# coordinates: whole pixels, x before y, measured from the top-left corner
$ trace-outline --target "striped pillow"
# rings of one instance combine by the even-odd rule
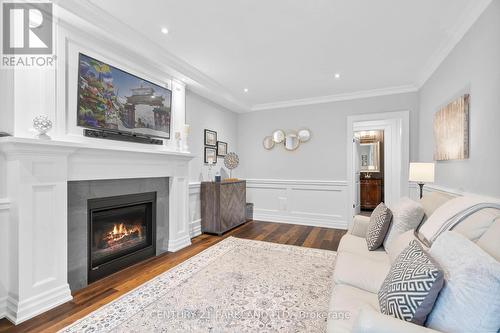
[[[371,214],[367,232],[366,236],[366,240],[368,248],[371,251],[375,250],[381,246],[384,240],[390,225],[392,217],[392,212],[386,207],[384,203],[380,203]]]

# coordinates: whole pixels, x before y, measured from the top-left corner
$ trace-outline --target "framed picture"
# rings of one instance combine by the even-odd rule
[[[205,147],[204,150],[204,163],[207,164],[216,164],[217,162],[217,149],[215,148],[209,147]]]
[[[209,146],[216,147],[217,143],[217,132],[211,130],[205,129],[204,132],[204,142],[205,146]]]
[[[467,94],[455,100],[439,110],[434,117],[434,137],[435,141],[434,158],[437,161],[452,160],[461,160],[469,158],[469,95]]]
[[[227,155],[227,142],[217,141],[217,156],[223,157]]]

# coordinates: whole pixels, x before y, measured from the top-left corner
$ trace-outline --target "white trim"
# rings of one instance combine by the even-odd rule
[[[461,196],[469,194],[471,194],[458,189],[450,188],[434,184],[425,184],[424,189],[424,196],[426,192],[427,193],[437,192],[453,196]],[[419,186],[415,183],[413,182],[409,182],[409,188],[412,193],[414,192],[416,197],[418,197],[419,190]]]
[[[347,117],[347,135],[346,139],[347,159],[347,180],[348,188],[347,205],[349,213],[348,216],[354,216],[354,212],[353,204],[355,201],[354,177],[353,150],[352,142],[355,130],[365,128],[377,128],[385,130],[384,145],[385,149],[384,153],[385,157],[385,161],[391,161],[395,163],[385,163],[384,169],[385,195],[385,201],[388,205],[392,204],[402,196],[408,194],[408,172],[410,143],[409,132],[409,111],[398,111],[394,112],[377,113],[351,116]]]
[[[335,180],[301,180],[279,179],[247,179],[247,201],[254,203],[254,210],[253,219],[255,220],[320,227],[330,228],[347,229],[348,222],[346,221],[347,211],[345,206],[347,189],[347,182]],[[308,207],[307,199],[301,203],[301,207],[294,206],[293,196],[297,191],[309,194],[314,194],[327,205],[331,199],[332,194],[340,198],[340,205],[337,203],[336,207],[321,213],[315,212],[313,207],[316,202],[312,202],[312,207]],[[266,209],[259,205],[259,193],[251,190],[277,190],[284,194],[275,196],[277,206],[272,206],[266,205]],[[284,204],[278,203],[284,199]]]
[[[0,199],[0,211],[3,210],[9,210],[10,208],[10,204],[11,204],[9,200],[10,199]]]
[[[201,235],[201,218],[190,222],[190,237],[192,238]]]
[[[170,252],[175,252],[186,247],[191,245],[191,239],[190,235],[186,235],[182,237],[177,239],[171,240],[168,241],[168,246],[167,250]]]
[[[275,109],[293,107],[326,103],[375,97],[382,96],[391,95],[414,92],[418,91],[418,87],[411,85],[405,85],[403,86],[392,87],[346,93],[299,99],[267,103],[253,105],[250,111],[257,111]]]
[[[5,317],[10,321],[16,325],[58,306],[74,299],[69,291],[69,285],[66,284],[46,291],[35,296],[18,303],[16,299],[10,296],[7,297],[6,302],[6,310]]]
[[[6,317],[7,307],[7,296],[0,298],[0,319],[4,318]]]
[[[430,56],[423,69],[417,77],[417,86],[420,90],[423,86],[439,67],[465,35],[469,31],[473,25],[490,4],[493,0],[476,0],[471,2],[468,9],[464,11],[464,16],[456,21],[458,22],[454,28],[450,29],[450,38],[442,43],[434,53]]]

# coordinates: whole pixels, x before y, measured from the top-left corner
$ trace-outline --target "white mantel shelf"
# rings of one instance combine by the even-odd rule
[[[21,149],[24,147],[41,147],[67,150],[70,151],[75,151],[81,149],[89,149],[106,151],[146,154],[165,155],[180,158],[192,159],[195,155],[188,152],[182,152],[171,150],[164,146],[158,145],[152,145],[128,142],[124,143],[102,139],[95,139],[87,141],[78,141],[51,139],[42,139],[18,137],[2,137],[0,140],[0,145],[5,147],[3,150],[10,146],[14,147],[16,149]]]
[[[169,206],[168,239],[163,246],[169,251],[176,251],[191,244],[189,232],[189,182],[188,163],[195,155],[185,152],[171,151],[169,147],[111,141],[100,139],[73,141],[66,139],[45,140],[17,137],[0,137],[0,153],[3,157],[4,165],[0,167],[0,179],[5,179],[5,188],[0,199],[0,235],[7,235],[7,256],[0,255],[0,267],[7,269],[7,274],[0,274],[0,288],[6,287],[7,298],[3,302],[0,296],[0,309],[10,321],[17,324],[68,301],[72,298],[67,280],[68,270],[67,254],[68,242],[68,181],[165,177],[169,177]]]

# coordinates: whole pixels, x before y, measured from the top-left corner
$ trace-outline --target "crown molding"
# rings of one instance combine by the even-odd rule
[[[439,67],[441,64],[449,55],[456,46],[462,39],[485,10],[491,4],[492,0],[476,0],[471,2],[467,9],[464,12],[463,16],[457,21],[458,23],[451,30],[451,35],[449,39],[442,43],[438,49],[431,55],[423,69],[418,76],[416,82],[419,89],[423,87],[423,86]]]
[[[400,86],[354,92],[330,95],[284,101],[270,103],[258,104],[252,106],[251,111],[257,111],[293,107],[326,103],[359,99],[382,96],[391,95],[414,92],[418,91],[418,87],[411,85],[403,85],[405,86]]]

